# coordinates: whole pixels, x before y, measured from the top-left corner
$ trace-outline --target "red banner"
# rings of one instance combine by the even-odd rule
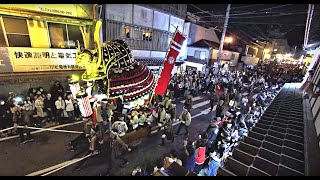
[[[176,59],[180,53],[181,47],[183,43],[186,38],[179,32],[176,32],[174,37],[171,41],[170,48],[169,52],[168,52],[164,62],[164,66],[162,70],[156,86],[155,93],[159,95],[163,95],[166,91],[167,87],[171,77],[171,73],[176,61]]]

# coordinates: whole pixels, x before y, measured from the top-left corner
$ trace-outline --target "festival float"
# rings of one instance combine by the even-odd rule
[[[159,78],[156,79],[152,71],[141,63],[135,61],[129,48],[127,43],[122,40],[115,40],[109,41],[100,45],[100,41],[99,34],[102,23],[101,21],[97,21],[94,35],[95,49],[91,50],[81,50],[78,42],[78,52],[76,58],[77,65],[85,68],[85,72],[81,76],[81,81],[87,84],[80,86],[80,81],[71,78],[69,82],[70,89],[73,95],[78,101],[78,102],[82,117],[87,118],[94,114],[92,110],[92,103],[99,101],[105,102],[111,99],[121,98],[124,104],[124,108],[129,110],[139,108],[139,106],[145,105],[150,102],[150,100],[154,94],[160,95],[164,95],[171,77],[171,72],[181,49],[182,44],[185,38],[180,32],[176,31],[171,41],[169,50],[165,59]],[[125,134],[122,138],[125,143],[132,143],[149,135],[154,127],[147,126],[149,128],[141,128]],[[155,127],[159,129],[161,127]]]
[[[143,105],[150,97],[156,85],[156,80],[153,72],[141,63],[135,61],[129,48],[127,43],[122,40],[115,40],[104,43],[100,47],[99,33],[102,23],[101,21],[97,21],[94,37],[94,41],[97,49],[92,50],[85,50],[81,51],[78,47],[78,53],[76,60],[77,65],[85,67],[86,71],[82,74],[81,79],[82,81],[87,82],[87,87],[82,88],[90,98],[95,98],[95,100],[108,99],[114,99],[121,97],[125,105],[130,108]],[[79,88],[73,92],[73,94],[79,94]]]

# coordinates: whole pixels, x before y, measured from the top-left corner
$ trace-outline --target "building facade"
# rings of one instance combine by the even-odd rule
[[[171,38],[177,27],[180,32],[184,32],[184,18],[185,16],[183,12],[186,11],[186,4],[181,4],[177,5],[171,4],[164,5],[134,4],[103,4],[103,11],[104,13],[103,20],[104,25],[101,33],[103,37],[101,42],[118,39],[122,39],[127,42],[134,58],[143,63],[147,63],[146,65],[152,69],[158,69],[162,65],[168,49]],[[176,11],[168,10],[173,8],[172,6],[176,7]],[[176,68],[172,71],[176,72]]]
[[[73,73],[83,73],[82,67],[77,66],[75,59],[77,50],[76,49],[78,40],[81,47],[88,48],[93,47],[91,29],[92,29],[94,14],[94,6],[89,4],[0,4],[0,82],[1,93],[6,93],[13,90],[17,93],[21,93],[31,87],[37,87],[41,86],[47,89],[51,84],[55,80],[65,81],[67,76]]]
[[[195,70],[199,71],[203,71],[203,67],[207,64],[211,65],[216,61],[219,49],[220,41],[214,29],[215,28],[206,28],[196,24],[189,22],[185,24],[184,30],[187,35],[187,51],[184,57],[186,59],[184,63],[184,68],[189,69],[193,68]],[[227,63],[232,66],[236,66],[239,58],[240,52],[230,51],[225,47],[221,55],[220,59],[222,64]]]

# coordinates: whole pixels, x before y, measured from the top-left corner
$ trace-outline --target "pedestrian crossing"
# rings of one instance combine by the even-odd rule
[[[203,98],[203,96],[197,96],[192,98],[192,102],[199,100]],[[179,102],[184,103],[185,103],[185,100]]]

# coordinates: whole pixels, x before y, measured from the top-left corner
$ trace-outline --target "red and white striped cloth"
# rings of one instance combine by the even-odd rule
[[[72,94],[74,99],[76,99],[76,96],[79,91],[80,91],[80,87],[79,83],[74,83],[76,84],[69,84],[70,90]]]
[[[78,99],[78,103],[79,107],[82,117],[90,117],[88,116],[92,115],[93,111],[89,100],[89,97],[82,97]]]

